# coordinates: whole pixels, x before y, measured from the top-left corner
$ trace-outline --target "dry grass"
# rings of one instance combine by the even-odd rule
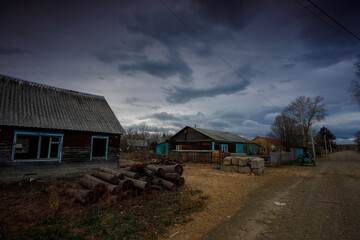
[[[200,191],[195,191],[186,186],[174,192],[167,191],[141,195],[124,201],[119,197],[105,193],[98,203],[86,206],[76,203],[64,194],[64,190],[69,186],[73,187],[75,179],[61,179],[41,182],[34,182],[17,185],[0,185],[0,213],[0,239],[99,239],[157,239],[158,235],[166,233],[168,228],[175,224],[183,224],[191,220],[188,216],[192,213],[203,209],[205,202]]]

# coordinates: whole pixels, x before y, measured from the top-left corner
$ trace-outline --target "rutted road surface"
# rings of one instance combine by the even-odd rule
[[[333,153],[324,159],[317,159],[317,167],[309,166],[297,167],[294,175],[280,177],[251,194],[244,207],[228,220],[223,222],[202,237],[202,239],[210,240],[220,239],[224,240],[229,239],[360,239],[360,154],[350,151]],[[278,206],[274,202],[286,203],[286,205]]]

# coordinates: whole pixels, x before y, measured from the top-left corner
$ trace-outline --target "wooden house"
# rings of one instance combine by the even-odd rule
[[[285,151],[285,149],[280,141],[277,140],[273,138],[267,137],[256,136],[251,142],[258,144],[260,147],[260,154],[269,154],[270,152],[281,151]]]
[[[144,150],[148,148],[148,142],[145,140],[131,140],[133,141],[128,141],[129,149],[132,151],[140,151]]]
[[[120,152],[120,139],[124,130],[113,112],[104,97],[96,95],[58,88],[5,76],[0,75],[0,165],[10,165],[14,163],[47,162],[82,162],[98,160],[117,160]]]
[[[157,154],[166,154],[172,151],[214,151],[216,150],[225,152],[238,153],[243,153],[256,155],[258,151],[258,146],[255,144],[244,138],[231,133],[213,130],[192,127],[186,126],[170,138],[165,142],[159,144],[156,149]]]

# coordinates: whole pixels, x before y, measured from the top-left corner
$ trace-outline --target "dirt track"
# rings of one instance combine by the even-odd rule
[[[333,154],[326,159],[318,159],[316,167],[310,166],[294,167],[294,174],[276,177],[269,183],[250,194],[246,204],[230,219],[222,222],[201,238],[207,240],[214,239],[360,239],[360,155],[354,152],[347,151]],[[287,204],[284,206],[278,206],[273,203],[276,201]]]

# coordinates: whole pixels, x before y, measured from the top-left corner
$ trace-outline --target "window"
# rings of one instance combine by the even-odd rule
[[[176,150],[182,150],[182,146],[180,145],[176,145]]]
[[[61,153],[63,134],[59,134],[38,132],[28,132],[16,131],[14,137],[13,149],[12,156],[12,161],[16,162],[37,161],[57,161],[61,162]]]
[[[108,149],[108,145],[109,137],[107,136],[92,136],[91,153],[90,160],[91,162],[94,158],[99,159],[103,159],[107,160]]]
[[[265,153],[265,148],[264,147],[260,147],[260,153]]]
[[[221,144],[221,149],[219,149],[223,152],[228,152],[228,145],[226,144]]]

